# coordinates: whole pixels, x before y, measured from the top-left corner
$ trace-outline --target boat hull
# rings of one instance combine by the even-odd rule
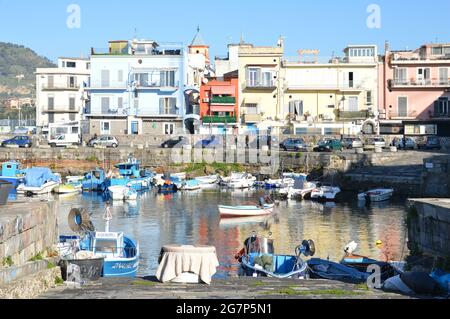
[[[19,185],[17,189],[17,193],[20,194],[26,194],[30,193],[34,195],[39,195],[48,194],[52,193],[53,189],[60,185],[56,182],[49,182],[42,185],[44,186],[38,187],[28,187],[23,184]]]
[[[248,217],[255,216],[260,216],[269,215],[274,212],[274,205],[269,205],[262,208],[255,206],[238,206],[234,207],[230,206],[219,206],[219,211],[222,218]]]
[[[136,277],[138,269],[139,262],[137,258],[131,259],[105,259],[103,270],[103,277],[109,278],[114,277]]]
[[[241,261],[241,265],[242,275],[246,276],[259,277],[265,277],[281,279],[300,279],[305,277],[307,269],[307,264],[303,262],[298,262],[297,257],[293,256],[277,255],[270,255],[273,259],[273,271],[268,270],[261,267],[256,267],[256,266],[253,260],[257,255],[252,254],[243,257]]]
[[[393,195],[394,190],[392,189],[382,189],[378,190],[374,190],[363,193],[358,194],[358,200],[361,201],[365,201],[369,199],[372,202],[381,202],[389,200]]]

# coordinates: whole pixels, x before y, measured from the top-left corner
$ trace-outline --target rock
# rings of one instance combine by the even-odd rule
[[[214,168],[208,165],[206,165],[204,169],[205,176],[206,175],[212,175],[216,174],[216,172]]]

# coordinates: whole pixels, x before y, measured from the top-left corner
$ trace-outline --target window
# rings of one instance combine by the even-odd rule
[[[51,124],[55,122],[54,117],[54,113],[52,113],[48,114],[49,125],[50,124]]]
[[[408,115],[408,98],[406,97],[398,97],[398,116],[401,117],[407,117]]]
[[[430,78],[430,72],[431,74],[430,68],[418,68],[417,71],[417,81],[422,84],[426,84],[429,82]]]
[[[442,55],[443,53],[443,48],[441,47],[433,47],[432,50],[432,55]]]
[[[64,68],[66,64],[65,61],[62,61],[62,67]]]
[[[167,135],[173,135],[175,132],[175,124],[171,123],[165,123],[164,126],[164,134]]]
[[[272,76],[272,72],[267,72],[267,71],[262,73],[262,86],[265,87],[269,87],[273,86]]]
[[[67,80],[68,82],[68,88],[76,88],[76,77],[72,76],[69,76]]]
[[[71,127],[71,134],[78,134],[79,132],[79,131],[78,127]]]
[[[70,96],[69,99],[69,110],[74,111],[75,109],[75,98],[74,96]]]
[[[123,70],[119,70],[118,73],[118,82],[123,82]]]
[[[103,121],[101,123],[101,130],[100,134],[103,135],[110,134],[110,122],[104,121]]]
[[[101,70],[101,87],[109,87],[110,85],[110,71],[108,70]]]
[[[147,73],[138,73],[134,74],[134,80],[137,84],[139,86],[149,86],[149,74]]]
[[[76,62],[67,62],[67,68],[76,68]]]
[[[101,108],[102,114],[106,114],[109,113],[110,105],[110,98],[108,97],[102,97],[101,100]]]
[[[439,71],[439,83],[442,85],[448,84],[449,80],[448,72],[448,68],[440,68]]]
[[[349,97],[348,102],[347,111],[353,112],[357,112],[359,108],[359,104],[358,97],[356,96],[351,96],[353,97]]]
[[[372,103],[372,91],[367,91],[366,94],[366,104],[371,105]]]
[[[54,86],[54,77],[53,75],[49,75],[47,78],[47,82],[48,88],[53,88]]]
[[[244,110],[245,114],[258,114],[258,104],[245,104]]]
[[[305,127],[301,127],[303,128],[296,128],[296,135],[304,135],[308,134],[308,129]]]
[[[134,99],[134,108],[137,109],[139,108],[139,99]]]
[[[53,96],[49,96],[48,99],[48,109],[49,111],[53,111],[54,109],[54,98]]]
[[[118,102],[117,100],[118,108],[123,108],[123,97],[118,97]]]
[[[91,64],[92,63],[88,62],[86,64],[86,69],[89,70],[90,70],[91,66]]]
[[[161,87],[175,87],[175,71],[171,70],[173,71],[161,71],[160,74],[160,83]]]
[[[303,101],[293,101],[289,102],[289,114],[294,115],[300,116],[304,114],[303,107]]]
[[[70,113],[69,116],[69,121],[75,121],[76,117],[76,114],[74,113]]]
[[[349,88],[353,88],[354,84],[354,72],[349,72]]]
[[[175,98],[165,97],[167,98],[161,98],[160,101],[160,115],[177,115],[176,107],[177,101],[177,99]]]
[[[407,84],[407,69],[405,68],[399,68],[394,70],[394,79],[396,83],[401,84]]]
[[[249,68],[247,71],[247,82],[248,86],[253,87],[258,86],[260,81],[261,75],[261,69],[255,68]]]

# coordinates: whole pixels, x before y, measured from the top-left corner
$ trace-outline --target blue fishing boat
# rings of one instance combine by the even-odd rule
[[[115,165],[115,167],[119,169],[119,173],[121,177],[117,179],[112,178],[110,182],[110,186],[127,186],[139,192],[144,191],[150,189],[152,180],[154,175],[151,171],[145,170],[140,169],[140,162],[134,158],[130,157],[127,162]]]
[[[234,257],[241,262],[241,275],[257,277],[270,277],[282,279],[289,278],[293,278],[298,279],[305,278],[308,268],[307,263],[302,260],[301,255],[308,256],[313,256],[315,252],[314,242],[310,240],[308,241],[304,240],[296,249],[296,255],[280,255],[274,254],[273,240],[269,238],[258,237],[256,234],[244,241],[245,247]]]
[[[14,193],[16,189],[20,184],[24,182],[24,176],[23,172],[20,168],[20,162],[11,161],[10,162],[6,162],[2,164],[2,167],[0,179],[1,180],[11,183],[13,187],[10,191],[10,194]]]
[[[106,190],[109,185],[107,180],[106,175],[103,169],[98,168],[94,170],[93,170],[87,174],[86,174],[84,179],[82,181],[82,188],[84,191],[103,192]]]
[[[80,236],[61,236],[60,241],[60,247],[78,247],[77,252],[69,251],[67,255],[72,259],[77,256],[84,256],[88,255],[93,259],[104,258],[102,273],[102,277],[135,277],[137,273],[139,262],[139,244],[130,238],[125,236],[123,232],[111,232],[109,225],[112,215],[108,204],[107,206],[104,218],[106,222],[105,232],[96,231],[90,219],[89,215],[85,210],[73,209],[69,215],[69,225],[74,232],[80,234]],[[75,240],[76,245],[72,244]]]
[[[336,280],[352,283],[362,283],[366,282],[370,275],[369,273],[361,271],[357,269],[338,263],[327,260],[315,258],[311,259],[307,262],[311,278],[321,279]]]

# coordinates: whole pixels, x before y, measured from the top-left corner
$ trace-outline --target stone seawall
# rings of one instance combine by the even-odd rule
[[[9,204],[0,208],[0,285],[9,283],[20,278],[27,276],[47,268],[47,261],[37,262],[45,256],[47,250],[51,250],[58,241],[57,202],[43,202],[36,200],[29,200],[22,202]]]

